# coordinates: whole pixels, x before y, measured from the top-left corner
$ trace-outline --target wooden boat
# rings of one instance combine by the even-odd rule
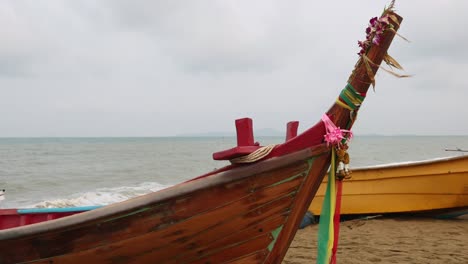
[[[424,161],[374,166],[353,170],[351,179],[343,181],[341,208],[341,214],[354,215],[396,213],[421,213],[446,217],[454,217],[468,213],[468,155],[455,157],[436,159]],[[315,215],[320,215],[326,184],[322,183],[309,209]],[[324,182],[328,181],[325,177]]]
[[[0,263],[55,263],[260,263],[281,263],[301,221],[330,165],[331,149],[324,143],[325,125],[322,121],[297,136],[297,123],[290,123],[286,142],[274,146],[262,147],[254,142],[251,119],[236,120],[238,146],[228,150],[215,153],[212,158],[232,160],[233,164],[169,188],[122,202],[61,218],[60,212],[48,212],[50,220],[37,223],[0,230]],[[365,56],[361,56],[348,81],[348,85],[355,88],[353,96],[364,97],[403,18],[389,10],[384,13],[390,17],[390,29],[384,31],[379,45],[372,45],[366,49]],[[360,104],[348,105],[341,95],[326,113],[336,126],[350,129]],[[10,217],[21,219],[26,214],[10,209]]]

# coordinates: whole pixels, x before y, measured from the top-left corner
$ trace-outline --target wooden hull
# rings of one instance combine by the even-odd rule
[[[465,156],[428,161],[372,167],[353,170],[351,179],[343,182],[341,214],[373,214],[396,213],[410,213],[420,212],[450,215],[451,211],[455,217],[457,214],[468,213],[468,155]],[[309,209],[314,215],[320,215],[326,184],[322,183]]]
[[[290,155],[261,162],[248,167],[241,167],[227,172],[223,172],[124,202],[56,220],[2,231],[0,243],[0,263],[173,263],[275,263],[279,253],[273,250],[279,244],[290,243],[305,210],[311,201],[312,195],[317,189],[325,171],[311,168],[325,168],[329,158],[327,147],[322,146],[314,149],[309,149]]]

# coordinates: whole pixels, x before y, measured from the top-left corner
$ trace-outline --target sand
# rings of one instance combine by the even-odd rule
[[[429,218],[393,217],[382,217],[366,220],[362,219],[341,222],[339,246],[337,256],[337,263],[349,264],[366,263],[407,263],[411,264],[416,263],[433,264],[440,263],[449,264],[458,263],[468,264],[468,216],[446,220]],[[316,249],[318,225],[312,225],[298,231],[282,264],[308,264],[316,262]]]

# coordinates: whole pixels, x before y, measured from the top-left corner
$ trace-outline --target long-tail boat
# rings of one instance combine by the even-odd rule
[[[456,217],[468,213],[468,155],[454,157],[434,159],[416,162],[395,163],[354,169],[350,179],[342,181],[341,215],[365,215],[398,213],[399,214],[420,214],[441,217]],[[320,215],[327,180],[326,176],[313,200],[309,209],[314,215]]]
[[[325,173],[330,166],[332,149],[324,140],[327,130],[325,123],[321,121],[297,136],[297,123],[289,123],[286,143],[263,147],[254,142],[251,118],[236,120],[238,147],[212,154],[215,160],[230,160],[232,164],[172,187],[125,201],[80,213],[62,212],[68,216],[62,218],[60,212],[48,211],[48,216],[28,225],[28,220],[40,213],[22,213],[18,210],[11,210],[6,214],[10,218],[20,218],[18,226],[0,230],[0,263],[35,263],[39,264],[82,263],[255,263],[281,263],[302,219],[323,179]],[[380,18],[382,30],[376,34],[368,31],[368,38],[362,46],[363,50],[345,88],[325,115],[338,127],[350,129],[354,123],[357,111],[382,61],[386,58],[388,49],[403,19],[389,7]]]

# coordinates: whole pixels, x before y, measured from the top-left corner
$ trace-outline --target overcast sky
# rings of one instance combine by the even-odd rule
[[[255,129],[269,128],[284,131],[287,121],[299,120],[301,130],[315,123],[334,101],[343,87],[358,57],[357,41],[363,39],[369,18],[380,14],[388,1],[381,0],[351,1],[255,1],[251,0],[191,1],[79,0],[31,1],[0,1],[0,137],[47,136],[168,136],[216,131],[235,131],[234,118],[253,117]],[[376,77],[376,92],[369,92],[354,129],[356,134],[375,134],[468,135],[468,15],[468,1],[455,0],[433,1],[397,1],[397,11],[404,19],[400,31],[411,43],[396,37],[389,51],[413,78],[398,79],[382,71]]]

